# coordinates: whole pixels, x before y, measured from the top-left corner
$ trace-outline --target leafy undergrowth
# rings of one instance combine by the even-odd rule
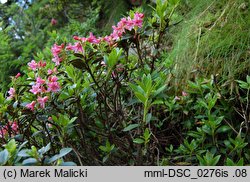
[[[52,48],[48,47],[38,54],[22,71],[26,74],[13,76],[11,86],[7,94],[0,94],[0,115],[1,121],[0,136],[3,149],[0,153],[0,165],[7,165],[246,165],[250,164],[249,135],[249,102],[250,80],[248,70],[233,67],[233,61],[223,64],[218,58],[225,60],[231,60],[235,50],[227,49],[229,42],[225,41],[221,43],[218,49],[214,48],[214,41],[220,42],[218,37],[228,32],[220,26],[222,32],[218,32],[220,20],[228,10],[224,7],[235,5],[237,1],[230,1],[221,7],[220,14],[212,24],[210,32],[201,37],[201,29],[198,37],[194,34],[193,40],[183,38],[179,40],[187,43],[184,48],[177,51],[179,43],[171,45],[171,40],[165,41],[169,36],[168,30],[176,29],[183,24],[179,20],[179,8],[183,8],[182,3],[176,0],[166,1],[157,0],[150,15],[145,16],[141,8],[131,11],[113,27],[113,31],[110,35],[99,37],[90,32],[87,37],[76,36],[69,42],[62,37],[58,37]],[[186,60],[197,66],[205,66],[200,74],[191,73],[195,76],[185,78],[184,69],[190,74],[192,68],[184,61],[184,54]],[[232,72],[235,77],[230,77],[222,70],[223,66]],[[228,90],[228,79],[233,86],[232,90]],[[206,65],[216,66],[214,62],[219,65],[218,70]],[[204,9],[202,15],[211,16]],[[246,67],[249,60],[241,60]],[[241,35],[240,31],[235,31],[235,36]],[[187,26],[188,32],[193,27]],[[215,37],[212,42],[212,31]],[[184,36],[182,31],[178,36]],[[169,54],[169,48],[174,50]],[[235,45],[240,46],[234,39]],[[189,47],[192,43],[196,46]]]

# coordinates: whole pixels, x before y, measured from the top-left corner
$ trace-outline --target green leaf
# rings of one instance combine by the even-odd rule
[[[169,3],[174,6],[176,6],[179,2],[179,0],[169,0]]]
[[[17,155],[20,157],[30,157],[30,153],[29,155],[30,151],[29,149],[24,149],[20,151]]]
[[[129,84],[130,87],[134,93],[137,92],[142,93],[140,94],[145,94],[145,91],[140,87],[130,83]]]
[[[104,152],[108,152],[107,148],[104,146],[99,146],[99,149],[103,151]]]
[[[58,166],[77,166],[77,164],[73,162],[63,162]]]
[[[226,166],[235,166],[236,164],[229,158],[227,158],[226,161]]]
[[[156,100],[151,104],[154,105],[159,105],[164,104],[164,101],[162,100]]]
[[[79,58],[82,58],[83,60],[84,56],[85,55],[78,53],[74,53],[74,57],[75,56]]]
[[[103,160],[103,164],[104,163],[108,160],[109,156],[110,155],[106,155],[103,159],[102,162]]]
[[[226,125],[224,125],[220,127],[215,131],[218,133],[225,133],[229,131],[230,130],[232,129],[228,126]]]
[[[234,161],[229,158],[227,158],[226,163],[227,166],[243,166],[244,164],[244,160],[242,157],[237,163],[233,162]]]
[[[203,125],[202,128],[202,130],[206,133],[210,135],[212,135],[212,131],[210,127],[206,125]]]
[[[69,98],[70,96],[68,92],[61,92],[61,93],[58,98],[59,100],[63,101]]]
[[[141,102],[145,105],[147,98],[145,96],[138,92],[136,92],[135,95]]]
[[[73,81],[75,76],[74,74],[74,70],[72,66],[65,66],[67,75],[68,75],[68,77],[72,79]]]
[[[147,124],[151,121],[152,117],[152,114],[150,113],[149,112],[146,116],[146,124]]]
[[[213,158],[212,163],[209,165],[215,166],[217,166],[215,165],[219,162],[221,155],[217,155],[217,156]]]
[[[83,69],[86,67],[85,64],[82,59],[76,58],[78,59],[74,59],[69,62],[70,63],[75,67],[82,70]]]
[[[40,150],[39,148],[38,152],[40,154],[44,154],[50,150],[51,148],[51,143],[47,144],[44,148],[43,146]]]
[[[60,158],[63,157],[72,151],[72,148],[64,148],[60,150],[59,156]]]
[[[8,152],[12,154],[13,153],[16,151],[16,143],[14,139],[12,139],[12,141],[11,139],[5,147],[8,151]]]
[[[137,138],[132,141],[135,143],[140,144],[144,143],[144,140],[140,138]]]
[[[237,166],[244,166],[244,159],[242,158],[237,162]]]
[[[189,81],[188,82],[189,86],[192,88],[196,90],[197,89],[198,91],[199,87],[196,83]]]
[[[150,93],[150,92],[152,88],[152,79],[150,74],[146,75],[148,76],[143,75],[143,81],[142,79],[144,86],[145,84],[144,90],[146,93]],[[141,86],[142,88],[144,87],[142,86]]]
[[[51,116],[53,121],[56,122],[58,122],[58,120],[57,116],[53,115]]]
[[[236,81],[238,82],[240,87],[244,89],[249,89],[250,88],[250,84],[246,82],[239,80]]]
[[[161,87],[155,91],[153,95],[154,97],[161,93],[162,92],[166,89],[166,85],[165,85]]]
[[[0,166],[2,166],[6,164],[8,160],[9,154],[8,150],[6,149],[0,152]]]
[[[205,160],[201,157],[202,156],[197,155],[197,158],[199,161],[200,166],[205,166],[206,164]]]
[[[3,93],[0,93],[0,104],[3,104],[5,100],[4,95]]]
[[[120,57],[122,53],[122,49],[114,48],[116,49],[112,49],[112,50],[108,57],[106,55],[104,58],[106,61],[106,63],[109,68],[113,68],[119,59],[119,57]]]
[[[250,76],[248,74],[246,78],[248,84],[250,85]]]
[[[18,105],[18,101],[15,101],[13,104],[13,108],[16,109]]]
[[[130,125],[124,128],[123,131],[125,132],[130,131],[138,127],[139,126],[141,125],[139,124],[130,124]]]
[[[208,105],[202,100],[200,100],[202,99],[198,100],[198,104],[201,106],[203,106],[203,107],[208,109]]]
[[[146,142],[147,141],[149,140],[151,136],[151,132],[150,131],[148,128],[146,128],[143,135]]]
[[[70,148],[65,148],[61,149],[59,154],[55,155],[51,158],[50,158],[48,162],[49,164],[63,157],[72,151],[72,149]]]
[[[29,158],[25,160],[22,162],[22,165],[26,166],[35,165],[37,164],[37,160],[34,158]]]
[[[74,120],[75,122],[78,117],[73,117],[69,122],[68,124],[70,124],[74,122]]]

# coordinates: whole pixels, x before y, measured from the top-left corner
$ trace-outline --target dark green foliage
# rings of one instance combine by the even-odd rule
[[[175,0],[165,1],[157,0],[148,7],[144,0],[141,7],[127,13],[127,9],[132,7],[130,1],[94,1],[42,0],[31,3],[18,5],[10,1],[6,8],[0,7],[1,24],[0,37],[0,68],[4,74],[0,76],[2,89],[6,91],[9,75],[14,76],[20,68],[23,76],[18,78],[13,77],[10,86],[16,90],[11,99],[6,99],[5,94],[0,93],[0,143],[8,145],[1,147],[0,158],[0,165],[76,165],[137,165],[246,165],[250,164],[249,136],[250,102],[249,49],[250,45],[249,22],[250,16],[248,2],[243,0],[202,1],[198,0]],[[88,36],[91,31],[98,37],[110,34],[112,25],[124,16],[135,16],[134,11],[146,11],[143,26],[124,30],[122,38],[108,43],[102,41],[96,44],[89,41],[73,40],[74,34],[80,37]],[[42,85],[47,89],[53,77],[47,72],[53,70],[61,87],[60,92],[43,91],[34,95],[30,90],[36,79],[42,77],[46,83]],[[59,56],[63,59],[58,67],[52,61],[51,48],[53,44],[61,45]],[[34,71],[27,69],[26,64],[32,59],[46,61],[46,66]],[[85,51],[72,51],[64,47],[77,42]],[[43,109],[39,101],[39,96],[48,98]],[[36,103],[34,111],[26,106],[33,101]],[[51,24],[52,17],[57,21]],[[14,121],[18,128],[13,128]],[[64,159],[75,162],[64,162]],[[7,95],[11,97],[11,89]]]

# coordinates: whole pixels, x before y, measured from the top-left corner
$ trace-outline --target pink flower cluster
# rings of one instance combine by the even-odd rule
[[[63,53],[65,49],[69,51],[73,51],[76,53],[84,53],[84,47],[86,42],[93,44],[98,44],[102,42],[107,43],[111,46],[115,44],[115,42],[119,40],[127,31],[131,31],[133,29],[141,28],[143,23],[144,14],[136,12],[131,19],[130,17],[123,18],[118,22],[116,26],[112,26],[113,31],[110,35],[103,37],[96,38],[91,31],[88,37],[82,37],[74,36],[73,38],[78,41],[73,44],[68,44],[65,48],[64,44],[59,45],[55,44],[52,46],[51,51],[53,56],[52,60],[57,67],[63,60]],[[61,88],[56,75],[57,74],[57,70],[56,66],[53,70],[49,69],[46,72],[48,73],[44,76],[40,76],[39,70],[46,68],[46,61],[41,61],[37,62],[34,60],[28,63],[29,69],[36,71],[36,79],[32,86],[32,87],[29,91],[38,97],[25,106],[29,109],[33,111],[38,103],[39,108],[45,108],[45,104],[49,99],[48,93],[58,92]],[[8,99],[13,99],[16,93],[15,88],[11,88],[8,92],[9,96]],[[52,19],[52,24],[56,24],[56,20]],[[19,74],[15,76],[17,78],[21,75]],[[41,72],[44,73],[44,71]]]
[[[35,108],[37,103],[38,103],[40,108],[45,108],[46,101],[47,103],[49,99],[50,98],[46,95],[49,93],[54,93],[59,91],[60,89],[61,88],[56,75],[57,74],[57,70],[55,67],[53,70],[49,69],[47,70],[47,74],[44,79],[39,76],[36,77],[36,80],[29,91],[35,95],[37,95],[37,99],[26,105],[26,109],[27,108],[33,111],[34,111]],[[36,63],[33,59],[29,64],[28,62],[29,67],[33,70],[38,70],[45,67],[46,66],[46,62],[42,62]],[[56,49],[53,49],[53,55],[57,57],[60,52],[60,51]]]
[[[12,122],[9,121],[7,125],[6,123],[6,125],[1,127],[0,130],[0,138],[4,138],[8,133],[14,134],[13,133],[15,134],[18,133],[18,125],[16,121]]]
[[[7,100],[10,100],[15,97],[16,92],[14,88],[11,87],[8,92],[9,96],[8,95]]]
[[[58,45],[56,44],[55,43],[51,49],[52,55],[53,53],[53,57],[52,61],[55,62],[56,65],[59,65],[62,61],[62,57],[61,59],[60,54],[64,48],[65,47],[64,44]]]
[[[118,22],[117,26],[112,26],[113,30],[113,31],[110,36],[111,36],[112,40],[116,40],[120,39],[125,32],[127,30],[131,31],[133,29],[137,27],[141,28],[143,23],[144,14],[138,12],[134,14],[134,18],[132,20],[131,17],[123,18],[122,18],[120,22]]]
[[[81,44],[79,43],[81,42],[77,42],[73,45],[69,44],[66,48],[68,50],[72,50],[76,53],[80,53],[79,52],[83,53],[83,49]]]
[[[37,64],[35,60],[32,60],[32,61],[28,63],[29,68],[33,70],[34,71],[35,71],[40,68],[42,68],[46,66],[46,62],[41,61],[40,60]]]
[[[81,46],[86,42],[93,44],[98,44],[102,42],[105,42],[109,44],[110,46],[114,44],[114,42],[120,39],[126,32],[126,30],[130,31],[133,29],[137,28],[141,28],[143,23],[144,14],[136,12],[135,14],[134,12],[134,16],[132,19],[131,17],[123,18],[118,22],[116,26],[112,26],[113,30],[113,31],[111,34],[104,37],[95,37],[91,31],[88,37],[82,37],[74,36],[73,39],[81,42],[76,42],[74,45],[70,44],[67,46],[66,47],[67,50],[72,50],[75,52],[79,52],[83,53],[84,52],[84,48]],[[54,45],[55,48],[58,45]]]

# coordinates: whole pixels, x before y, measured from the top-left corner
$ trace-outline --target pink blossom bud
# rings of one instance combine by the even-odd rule
[[[21,76],[20,72],[19,74],[18,72],[15,77],[16,79]]]
[[[51,20],[51,25],[56,25],[57,24],[57,20],[53,18]]]
[[[184,91],[182,91],[182,96],[186,97],[187,96],[189,95]]]

